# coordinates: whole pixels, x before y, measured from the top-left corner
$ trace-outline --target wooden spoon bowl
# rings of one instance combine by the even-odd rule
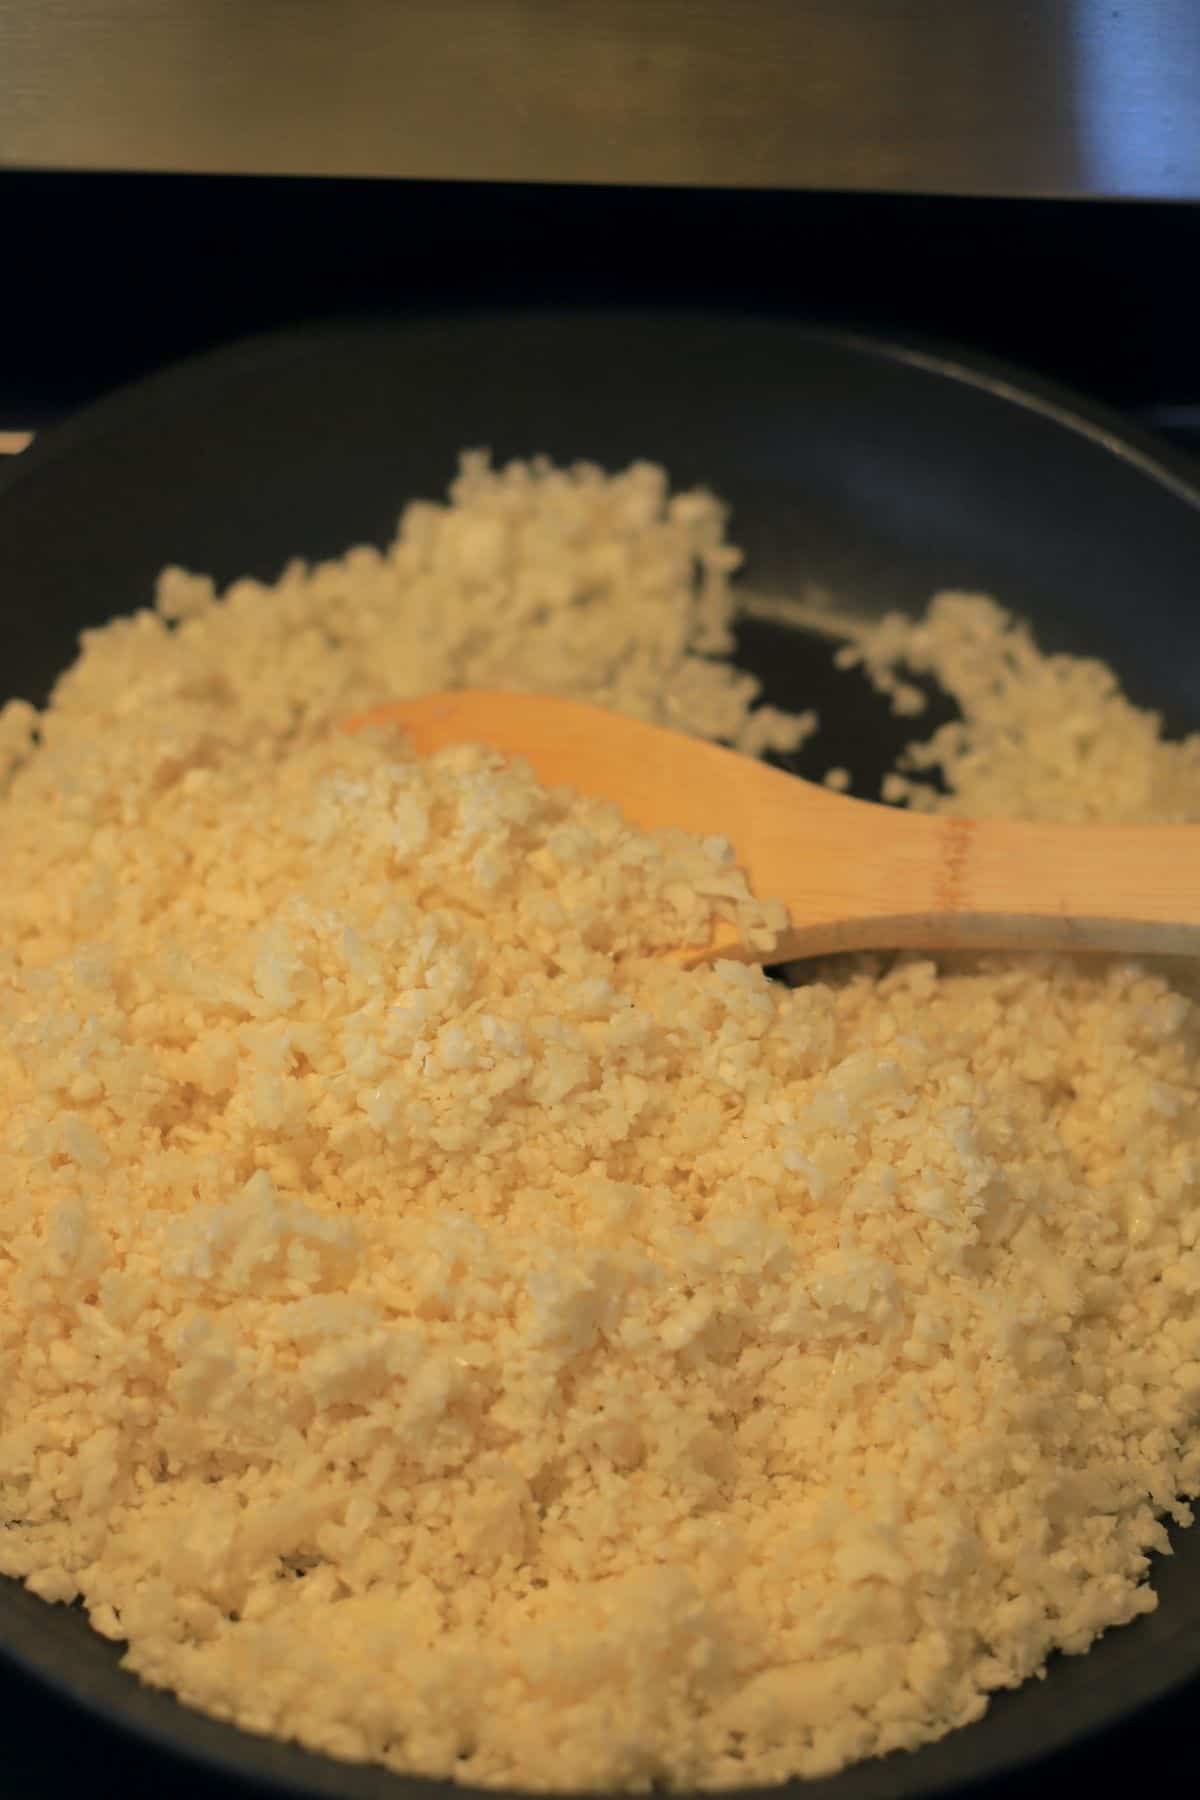
[[[422,755],[454,743],[477,743],[527,760],[541,783],[613,800],[632,823],[647,829],[673,827],[728,838],[756,896],[785,901],[790,927],[770,953],[749,950],[723,925],[708,946],[680,949],[684,961],[699,962],[722,956],[775,962],[862,949],[1102,951],[1147,954],[1200,954],[1200,825],[1075,826],[925,815],[849,798],[719,746],[592,706],[548,695],[463,690],[389,704],[345,723],[352,732],[373,725],[401,726]]]

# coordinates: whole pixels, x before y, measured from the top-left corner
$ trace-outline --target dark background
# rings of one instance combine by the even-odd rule
[[[0,427],[42,427],[101,393],[165,362],[233,337],[315,317],[521,302],[729,305],[844,322],[980,348],[1080,388],[1200,450],[1200,359],[1193,281],[1200,262],[1200,208],[1153,205],[376,183],[32,174],[0,171]],[[102,1725],[66,1712],[25,1679],[0,1671],[0,1800],[50,1800],[81,1788],[91,1800],[210,1800],[253,1792],[167,1770]],[[1151,1778],[1194,1785],[1190,1724],[1200,1709],[1197,1692],[1158,1707],[1124,1732],[1053,1760],[1019,1782],[975,1788],[976,1800],[1031,1799]]]
[[[276,325],[338,314],[509,302],[731,304],[941,338],[1010,358],[1173,429],[1179,408],[1200,408],[1200,341],[1195,330],[1195,271],[1200,265],[1200,207],[1155,204],[265,179],[0,173],[0,423],[37,425],[138,374],[199,348]]]

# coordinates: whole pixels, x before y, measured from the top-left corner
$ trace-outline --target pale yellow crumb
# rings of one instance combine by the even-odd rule
[[[717,841],[635,834],[605,805],[550,793],[478,749],[416,761],[399,739],[350,740],[335,721],[386,697],[463,683],[549,686],[740,742],[807,731],[805,719],[753,718],[754,685],[728,665],[732,554],[714,500],[670,494],[661,471],[490,470],[469,459],[448,508],[410,507],[394,547],[217,596],[201,577],[165,576],[157,609],[92,633],[45,715],[9,706],[0,722],[0,1567],[52,1602],[79,1597],[137,1674],[218,1717],[352,1760],[520,1789],[728,1788],[821,1774],[976,1720],[991,1694],[1154,1606],[1147,1561],[1200,1483],[1200,1094],[1195,1007],[1140,968],[1042,959],[852,964],[789,989],[738,963],[686,973],[654,953],[725,915],[750,936],[771,926]],[[968,800],[1053,816],[1183,816],[1200,797],[1194,749],[1167,746],[1096,666],[1048,658],[986,602],[941,601],[927,626],[893,625],[862,653],[882,681],[898,656],[960,692],[967,724],[924,754]]]
[[[1007,816],[1079,822],[1200,819],[1200,732],[1175,743],[1164,741],[1158,715],[1135,707],[1122,692],[1115,674],[1099,660],[1042,653],[1027,627],[986,596],[947,592],[936,595],[922,620],[892,614],[872,626],[859,627],[837,656],[842,666],[860,665],[881,692],[901,700],[910,687],[897,672],[903,669],[934,676],[961,708],[964,717],[907,746],[900,775],[889,777],[888,799],[903,799],[922,810],[951,810],[974,816]],[[933,770],[943,775],[949,792],[938,792],[924,778]]]

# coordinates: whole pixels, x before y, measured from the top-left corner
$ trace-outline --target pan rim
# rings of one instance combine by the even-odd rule
[[[905,333],[893,336],[864,326],[752,308],[569,305],[477,306],[465,304],[450,307],[340,315],[245,335],[173,361],[111,389],[36,434],[31,445],[0,469],[0,501],[17,491],[23,482],[76,448],[197,387],[212,373],[233,373],[261,362],[282,361],[319,343],[367,333],[384,335],[415,327],[508,327],[545,320],[568,321],[585,328],[655,324],[755,325],[885,364],[901,365],[976,391],[1055,425],[1117,459],[1194,512],[1200,515],[1200,466],[1116,408],[1094,400],[1074,388],[990,354],[941,338]]]

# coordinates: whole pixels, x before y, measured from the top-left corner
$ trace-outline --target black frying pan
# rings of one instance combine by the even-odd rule
[[[815,584],[860,611],[920,607],[937,586],[985,589],[1033,619],[1044,644],[1111,660],[1136,700],[1159,707],[1172,730],[1200,727],[1200,488],[1164,451],[1078,400],[994,367],[793,324],[736,317],[559,314],[478,316],[297,331],[208,356],[105,401],[40,443],[0,479],[0,693],[40,700],[73,654],[77,631],[148,601],[155,571],[173,561],[229,579],[246,572],[270,578],[297,552],[317,557],[390,534],[403,499],[442,492],[460,448],[489,445],[500,458],[539,451],[616,466],[641,456],[665,462],[677,483],[708,482],[732,502],[755,589],[787,593]],[[1085,1658],[1056,1661],[1046,1681],[997,1698],[985,1720],[937,1745],[794,1790],[806,1800],[890,1800],[960,1791],[983,1776],[1010,1774],[1184,1686],[1200,1705],[1200,1527],[1174,1536],[1178,1555],[1156,1566],[1160,1610],[1107,1638]],[[207,1771],[206,1792],[422,1800],[462,1791],[349,1767],[232,1731],[138,1685],[78,1611],[51,1607],[0,1581],[0,1707],[24,1674],[51,1685],[64,1732],[81,1706],[138,1735],[163,1791]],[[840,762],[869,794],[912,726],[893,722],[857,676],[833,676],[824,644],[775,626],[746,624],[738,653],[777,702],[820,706],[825,729],[798,764],[815,772]]]

